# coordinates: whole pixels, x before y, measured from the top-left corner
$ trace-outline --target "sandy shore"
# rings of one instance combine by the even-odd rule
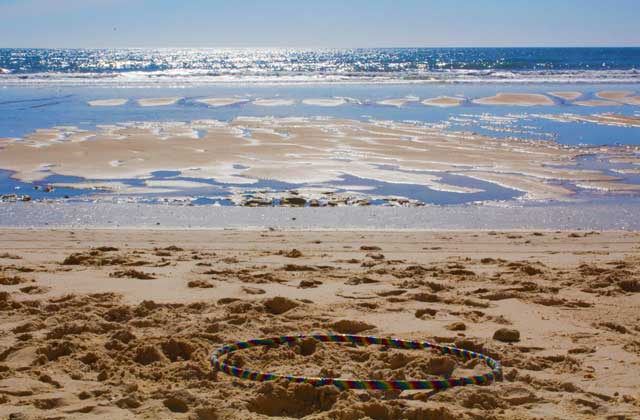
[[[428,106],[447,107],[453,107],[461,105],[465,100],[464,98],[445,96],[438,96],[440,97],[424,99],[421,103]]]
[[[173,105],[177,102],[183,98],[179,97],[168,97],[166,98],[148,98],[140,99],[137,101],[139,105],[144,107],[163,106]]]
[[[596,100],[592,100],[576,101],[572,103],[575,105],[591,107],[610,106],[621,106],[622,104],[620,103],[607,100],[600,100],[594,99]]]
[[[511,231],[251,231],[217,230],[200,231],[90,230],[7,230],[0,230],[0,323],[0,417],[21,413],[30,418],[65,418],[326,419],[437,419],[632,418],[640,408],[639,350],[640,234],[623,232]],[[212,373],[206,357],[216,347],[241,339],[312,332],[341,332],[435,341],[483,352],[503,362],[504,379],[487,387],[472,386],[440,392],[411,391],[393,392],[338,391],[331,386],[315,389],[309,385],[261,384]],[[485,367],[422,351],[385,350],[375,347],[349,347],[312,342],[236,353],[230,361],[243,367],[310,376],[413,379],[485,372]]]
[[[124,98],[120,99],[106,99],[89,101],[87,105],[94,107],[106,107],[121,106],[127,103],[129,99],[125,99]]]
[[[619,102],[624,102],[627,97],[634,94],[634,91],[601,91],[596,93],[596,96],[603,99]]]
[[[259,99],[253,101],[252,104],[258,106],[272,107],[273,105],[274,107],[281,106],[290,106],[295,104],[295,100],[291,99]]]
[[[527,106],[547,106],[554,105],[554,101],[549,98],[549,97],[542,94],[507,93],[499,93],[492,97],[481,98],[473,100],[474,103],[485,105],[504,105]]]
[[[584,95],[580,92],[570,91],[555,91],[553,92],[548,92],[549,95],[564,99],[568,101],[572,101],[577,99]]]
[[[330,99],[312,98],[302,100],[303,104],[312,106],[331,107],[343,105],[347,103],[346,99],[340,98]]]
[[[582,115],[565,113],[563,114],[536,114],[537,117],[563,122],[589,122],[602,125],[607,125],[623,127],[640,127],[640,116],[631,116],[609,113],[589,115]]]
[[[389,99],[383,100],[376,102],[378,105],[387,106],[401,107],[407,104],[408,103],[415,102],[419,101],[419,98],[415,97],[407,97],[405,98]]]
[[[308,230],[317,229],[356,229],[361,230],[384,229],[419,229],[423,230],[472,229],[621,230],[640,231],[640,200],[635,199],[627,203],[573,204],[547,203],[543,205],[521,206],[483,205],[407,207],[361,206],[327,207],[320,208],[268,207],[229,207],[139,204],[127,202],[115,203],[100,202],[94,203],[74,203],[60,202],[44,203],[30,202],[0,203],[0,227],[53,228],[75,229],[80,228],[182,229],[191,228],[214,229],[267,229],[274,228]]]
[[[233,105],[248,102],[248,99],[234,98],[204,98],[202,99],[197,99],[196,102],[202,103],[207,105],[211,107],[221,107]]]
[[[377,121],[369,122],[322,118],[275,118],[239,117],[229,122],[208,120],[187,122],[137,122],[99,127],[95,130],[82,130],[69,127],[56,127],[31,133],[22,139],[0,139],[2,160],[1,169],[15,171],[15,178],[25,181],[41,180],[54,173],[102,181],[150,176],[155,171],[176,170],[186,177],[212,179],[218,182],[248,184],[264,178],[293,184],[322,183],[330,189],[344,174],[383,182],[422,185],[438,191],[452,191],[463,194],[476,190],[445,181],[440,174],[450,172],[465,175],[523,192],[526,199],[570,199],[574,191],[558,183],[591,181],[610,182],[618,179],[597,170],[582,170],[571,168],[577,156],[588,153],[605,153],[640,161],[637,148],[607,147],[567,147],[551,141],[515,140],[506,141],[466,132],[453,132],[412,124]]]

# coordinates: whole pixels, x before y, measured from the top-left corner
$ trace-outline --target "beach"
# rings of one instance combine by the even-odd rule
[[[130,194],[201,194],[208,189],[222,191],[236,205],[270,206],[298,201],[298,205],[335,206],[354,201],[385,200],[392,203],[426,204],[400,193],[386,197],[375,194],[376,185],[384,184],[391,191],[395,185],[409,185],[433,192],[450,194],[463,201],[480,201],[481,197],[501,193],[524,202],[545,200],[564,201],[574,200],[577,188],[588,191],[605,191],[610,194],[628,193],[640,190],[638,180],[625,181],[633,172],[607,173],[613,165],[597,169],[579,168],[579,159],[588,155],[626,162],[624,169],[637,168],[640,163],[639,147],[601,146],[566,146],[550,140],[516,139],[505,140],[468,131],[445,130],[433,125],[372,120],[367,122],[321,117],[245,117],[231,121],[201,120],[186,122],[130,122],[100,126],[90,130],[67,126],[39,129],[19,139],[0,139],[2,150],[0,168],[11,172],[11,178],[27,183],[45,182],[49,189],[65,188],[103,192],[102,197]],[[580,122],[627,127],[637,127],[638,118],[611,114],[591,116],[540,114],[539,118],[566,123]],[[259,192],[253,187],[262,180],[292,187],[285,192],[266,184]],[[80,179],[76,182],[47,180],[55,176]],[[170,173],[169,178],[153,179],[156,173]]]
[[[635,419],[640,411],[640,133],[640,48],[391,48],[319,49],[169,48],[58,49],[0,48],[0,419],[168,418],[198,420],[247,419],[361,420],[478,419]],[[210,358],[219,348],[222,354],[215,369]],[[298,379],[269,381],[275,374]],[[115,36],[127,29],[107,27]]]
[[[632,418],[639,409],[638,351],[639,233],[619,231],[491,230],[448,231],[284,230],[5,229],[0,231],[1,297],[0,416],[18,412],[35,418],[96,416],[124,418],[161,417],[208,419],[274,418],[337,419],[380,418]],[[207,356],[218,347],[241,340],[280,334],[347,333],[430,341],[482,352],[503,362],[503,378],[493,385],[463,387],[441,392],[415,391],[340,391],[331,386],[316,388],[306,384],[254,383],[212,371]],[[228,360],[242,367],[293,375],[391,379],[423,379],[444,374],[455,376],[486,372],[481,363],[465,363],[425,350],[401,350],[311,342],[235,352]]]

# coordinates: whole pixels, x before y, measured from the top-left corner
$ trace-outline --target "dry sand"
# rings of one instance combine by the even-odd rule
[[[445,419],[634,418],[640,410],[640,279],[640,234],[626,232],[482,231],[474,232],[366,231],[287,231],[1,230],[0,235],[0,418],[60,418],[331,419],[346,420]],[[449,343],[488,354],[504,363],[504,379],[490,386],[472,386],[440,392],[411,391],[393,392],[339,391],[335,388],[243,381],[212,371],[206,359],[213,349],[236,340],[311,332],[357,333]],[[229,359],[236,365],[275,372],[319,376],[374,378],[425,378],[485,371],[484,367],[424,352],[310,343],[238,352]],[[519,341],[508,343],[492,338],[501,327],[519,331]]]
[[[481,98],[473,100],[474,103],[486,105],[504,105],[527,106],[545,106],[554,105],[554,101],[549,98],[549,97],[542,94],[507,93],[498,93],[496,96]]]
[[[90,101],[89,100],[88,105],[94,107],[104,107],[121,106],[127,103],[129,99],[104,99],[102,100],[96,100]]]
[[[452,107],[461,105],[465,100],[465,99],[457,97],[443,96],[438,96],[440,97],[424,99],[421,103],[424,105],[430,106],[445,107]]]
[[[183,98],[179,97],[168,97],[166,98],[150,98],[140,99],[137,101],[139,105],[145,107],[162,106],[166,106],[174,104]]]

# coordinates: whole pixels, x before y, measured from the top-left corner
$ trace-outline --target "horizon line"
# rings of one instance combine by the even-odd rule
[[[508,49],[529,48],[552,49],[566,49],[573,48],[577,49],[598,48],[640,48],[640,44],[636,45],[562,45],[554,46],[532,45],[492,46],[185,46],[83,46],[20,46],[16,47],[0,46],[0,49],[173,49],[177,48],[192,49],[338,49],[342,49],[346,50],[351,49],[492,49]]]

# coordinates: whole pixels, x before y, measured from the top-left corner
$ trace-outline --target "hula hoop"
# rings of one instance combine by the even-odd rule
[[[334,385],[342,390],[350,389],[369,390],[443,390],[454,387],[470,385],[485,385],[494,382],[497,378],[501,377],[502,369],[500,362],[483,354],[451,346],[443,346],[424,341],[413,341],[389,338],[380,338],[367,336],[332,334],[312,334],[310,335],[282,336],[241,341],[221,347],[213,352],[210,358],[211,363],[215,370],[242,379],[263,382],[277,380],[283,380],[295,383],[308,383],[314,386]],[[219,360],[221,356],[240,350],[260,346],[269,346],[283,344],[294,343],[306,338],[312,338],[321,342],[342,343],[348,343],[358,345],[380,345],[402,349],[431,349],[439,351],[443,354],[451,355],[465,359],[477,359],[485,361],[486,365],[491,368],[491,372],[480,375],[456,378],[448,378],[429,380],[366,380],[331,378],[322,378],[281,375],[240,368]]]

